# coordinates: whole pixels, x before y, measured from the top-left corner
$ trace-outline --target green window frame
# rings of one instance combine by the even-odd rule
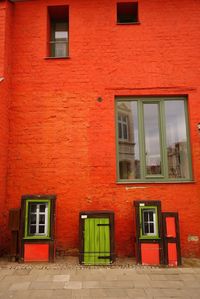
[[[51,206],[51,202],[50,200],[42,199],[41,200],[37,199],[27,199],[25,205],[25,224],[24,239],[50,239],[50,222]],[[31,212],[30,210],[31,206],[35,206],[36,208],[35,216],[38,220],[35,220],[36,232],[31,234],[30,230],[31,225]],[[45,223],[41,225],[45,228],[45,229],[44,233],[39,233],[39,225],[40,227],[39,218],[41,216],[45,217],[44,222]],[[41,205],[45,206],[45,211],[43,212],[39,212],[38,209]]]
[[[121,183],[132,182],[190,182],[193,180],[192,175],[192,169],[188,117],[187,98],[180,96],[170,97],[116,97],[115,105],[116,107],[116,129],[117,173],[117,182]],[[128,115],[129,131],[129,140],[124,141],[119,139],[118,116],[123,113]],[[179,124],[177,120],[177,127],[173,128],[173,124],[179,116],[180,119]],[[154,139],[149,135],[154,134]],[[148,149],[148,142],[150,145]]]
[[[140,206],[139,210],[140,216],[140,239],[159,239],[158,217],[158,210],[156,206]]]

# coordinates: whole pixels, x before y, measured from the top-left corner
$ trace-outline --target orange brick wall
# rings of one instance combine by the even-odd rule
[[[38,193],[57,194],[57,215],[56,226],[57,248],[71,252],[77,252],[78,244],[78,213],[82,210],[114,210],[115,214],[116,250],[118,255],[134,255],[135,220],[133,214],[133,201],[138,199],[147,200],[161,200],[163,211],[178,211],[180,220],[182,255],[200,256],[199,241],[187,241],[190,235],[200,237],[199,215],[200,211],[200,150],[200,136],[197,130],[197,124],[200,120],[200,105],[199,76],[200,62],[199,58],[200,46],[199,32],[200,26],[200,6],[197,0],[139,0],[139,11],[140,25],[116,25],[116,0],[103,0],[91,1],[87,0],[51,1],[37,1],[15,2],[13,22],[12,49],[12,96],[10,110],[10,129],[7,192],[8,208],[19,207],[21,195]],[[116,161],[114,99],[115,95],[188,95],[189,120],[190,124],[194,182],[185,184],[116,184]],[[70,59],[45,59],[47,46],[47,5],[68,4],[70,21]],[[96,100],[99,96],[104,100],[100,103]]]
[[[1,205],[0,220],[0,253],[3,251],[3,246],[1,244],[5,244],[5,240],[9,238],[9,235],[5,235],[4,232],[7,228],[7,210],[5,205],[6,203],[6,193],[7,171],[7,165],[8,143],[9,130],[8,115],[8,111],[10,99],[10,78],[11,56],[10,52],[11,50],[11,31],[12,9],[13,5],[7,2],[0,2],[0,172],[0,201]]]

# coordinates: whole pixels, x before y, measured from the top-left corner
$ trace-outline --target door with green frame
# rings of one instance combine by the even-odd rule
[[[87,212],[80,215],[80,232],[81,238],[80,263],[87,265],[105,265],[109,264],[113,262],[113,256],[114,258],[113,249],[114,246],[113,241],[113,214],[103,213],[95,213],[89,212],[89,216]]]

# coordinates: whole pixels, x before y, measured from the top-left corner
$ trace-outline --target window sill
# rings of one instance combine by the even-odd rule
[[[51,238],[50,237],[40,236],[35,236],[33,237],[24,237],[23,240],[50,240]]]
[[[138,21],[139,22],[126,22],[128,23],[124,22],[125,23],[118,22],[115,24],[120,25],[139,25],[142,23]]]
[[[70,59],[70,56],[65,56],[67,57],[46,57],[43,59],[48,60],[58,60],[56,59],[60,60],[65,59],[63,60],[68,59]]]
[[[124,185],[124,184],[128,185],[141,184],[186,184],[184,183],[188,184],[190,184],[188,183],[193,184],[197,182],[193,180],[187,180],[183,181],[185,180],[177,181],[163,181],[165,180],[161,181],[157,181],[153,180],[155,181],[118,181],[115,183],[120,185],[120,184]]]

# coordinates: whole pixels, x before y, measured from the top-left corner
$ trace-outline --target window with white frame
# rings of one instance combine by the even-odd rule
[[[28,216],[28,235],[31,236],[47,236],[48,234],[48,202],[44,202],[38,203],[34,202],[30,202],[28,207],[29,211]]]
[[[156,223],[157,221],[156,216],[156,212],[155,208],[150,208],[152,209],[143,209],[142,212],[142,235],[145,236],[156,236],[157,234],[157,227]]]

